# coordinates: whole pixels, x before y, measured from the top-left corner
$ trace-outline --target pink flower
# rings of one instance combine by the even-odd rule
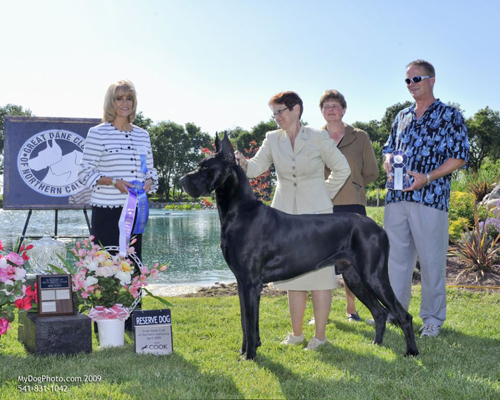
[[[153,269],[151,272],[151,275],[150,275],[152,279],[156,279],[158,278],[160,274],[158,270],[157,269]]]
[[[27,310],[31,309],[31,300],[33,300],[29,297],[24,297],[24,298],[16,300],[15,303],[14,302],[16,308],[21,309]]]
[[[6,260],[7,259],[13,263],[20,266],[24,264],[24,260],[23,259],[19,254],[12,252],[6,256]]]
[[[0,282],[4,282],[8,280],[9,280],[10,275],[9,274],[5,268],[0,268]]]
[[[141,267],[140,270],[141,274],[149,274],[149,271],[147,267],[145,266]]]
[[[0,319],[0,336],[4,334],[8,329],[12,329],[11,328],[9,324],[9,323],[5,317]],[[0,241],[0,245],[1,247],[1,243]]]

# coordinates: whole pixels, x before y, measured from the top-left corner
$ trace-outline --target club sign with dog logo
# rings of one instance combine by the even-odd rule
[[[170,309],[164,309],[162,310],[137,310],[133,312],[133,317],[135,340],[135,349],[136,353],[161,355],[173,354],[172,326],[171,321],[171,314]]]
[[[72,119],[50,118],[20,117],[8,116],[5,121],[5,177],[4,208],[13,209],[34,208],[81,208],[87,204],[90,195],[89,191],[78,178],[78,167],[82,157],[86,135],[90,127],[97,125],[101,121],[94,119]]]

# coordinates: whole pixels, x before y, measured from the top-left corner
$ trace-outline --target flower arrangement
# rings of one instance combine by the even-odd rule
[[[10,327],[10,323],[14,321],[14,311],[16,308],[25,309],[31,308],[31,300],[29,306],[23,301],[26,291],[25,281],[26,271],[23,264],[30,258],[25,253],[33,247],[32,245],[25,247],[24,245],[20,247],[19,253],[13,252],[7,252],[7,254],[0,254],[0,338]],[[5,252],[5,250],[0,240],[0,251]]]
[[[110,309],[118,303],[124,307],[130,307],[140,295],[140,289],[146,287],[148,278],[155,279],[159,277],[160,272],[165,270],[167,266],[161,266],[157,263],[150,269],[140,264],[140,270],[135,272],[133,259],[134,250],[132,246],[136,239],[133,239],[127,251],[129,257],[123,258],[92,242],[92,235],[89,240],[85,240],[81,243],[77,242],[75,247],[71,251],[76,260],[75,264],[77,268],[73,269],[66,260],[63,260],[68,270],[73,276],[73,291],[77,294],[76,298],[81,311],[95,309],[97,305]]]

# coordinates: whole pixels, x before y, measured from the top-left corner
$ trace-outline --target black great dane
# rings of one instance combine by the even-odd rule
[[[389,282],[388,269],[389,242],[385,231],[369,218],[351,213],[303,215],[291,215],[269,207],[256,199],[244,171],[236,162],[232,145],[225,133],[222,142],[216,134],[215,145],[217,153],[202,160],[196,170],[182,177],[181,183],[185,191],[194,198],[215,192],[221,227],[221,247],[225,260],[236,278],[240,303],[243,338],[241,353],[248,359],[255,359],[257,347],[261,345],[259,331],[259,305],[263,283],[285,280],[333,264],[342,275],[346,284],[356,296],[372,313],[376,327],[374,344],[382,344],[389,311],[403,331],[406,339],[406,355],[418,355],[412,323],[412,317],[397,300]]]

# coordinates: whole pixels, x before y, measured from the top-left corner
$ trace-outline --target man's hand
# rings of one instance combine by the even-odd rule
[[[426,174],[419,173],[411,171],[408,171],[408,174],[412,176],[414,178],[413,183],[409,188],[405,189],[403,189],[403,192],[419,190],[420,189],[427,184],[427,178]]]
[[[392,154],[386,154],[385,156],[384,154],[384,159],[383,166],[386,173],[390,180],[393,177],[390,177],[390,175],[392,171],[392,166],[390,162],[390,159]]]

